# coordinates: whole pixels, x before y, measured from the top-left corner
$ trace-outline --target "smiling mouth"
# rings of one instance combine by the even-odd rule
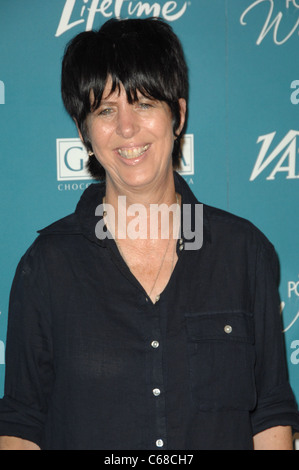
[[[138,158],[144,154],[148,149],[150,145],[148,143],[146,146],[133,148],[121,149],[121,148],[117,150],[118,154],[122,157],[126,159],[134,159]]]

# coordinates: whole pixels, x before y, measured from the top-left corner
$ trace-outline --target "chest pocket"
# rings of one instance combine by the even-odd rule
[[[252,315],[244,312],[232,312],[189,314],[185,314],[188,343],[188,349],[192,397],[197,407],[203,410],[250,410],[254,408],[256,400],[254,373],[255,354],[254,349],[254,328]]]

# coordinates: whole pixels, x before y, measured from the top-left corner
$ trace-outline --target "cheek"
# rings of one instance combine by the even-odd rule
[[[173,124],[172,119],[171,117],[167,115],[160,119],[159,120],[148,123],[148,129],[151,129],[152,133],[156,135],[156,137],[162,140],[165,139],[165,141],[168,140],[172,140],[173,136]]]
[[[160,127],[158,131],[159,131],[159,137],[162,144],[166,147],[173,147],[174,141],[174,136],[173,132],[172,123],[166,122],[165,125]]]
[[[107,126],[92,126],[89,133],[90,139],[93,149],[98,148],[104,150],[105,148],[108,144],[112,133],[110,128]]]

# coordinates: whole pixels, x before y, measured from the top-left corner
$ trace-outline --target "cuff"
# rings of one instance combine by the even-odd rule
[[[294,431],[299,431],[299,414],[295,399],[292,391],[290,385],[287,383],[278,387],[266,396],[259,399],[255,410],[251,414],[251,418],[253,434],[254,435],[267,429],[276,426],[291,426]]]
[[[5,397],[0,400],[0,436],[12,436],[21,438],[33,442],[41,447],[42,434],[44,419],[44,415],[37,411],[31,409],[8,397]]]

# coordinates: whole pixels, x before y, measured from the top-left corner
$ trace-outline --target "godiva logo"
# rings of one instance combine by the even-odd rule
[[[91,177],[86,168],[86,164],[88,160],[88,155],[80,139],[78,138],[60,138],[56,140],[57,160],[57,181],[87,180],[91,180]],[[182,143],[182,157],[181,168],[179,172],[182,176],[187,176],[194,175],[194,134],[185,134]]]

